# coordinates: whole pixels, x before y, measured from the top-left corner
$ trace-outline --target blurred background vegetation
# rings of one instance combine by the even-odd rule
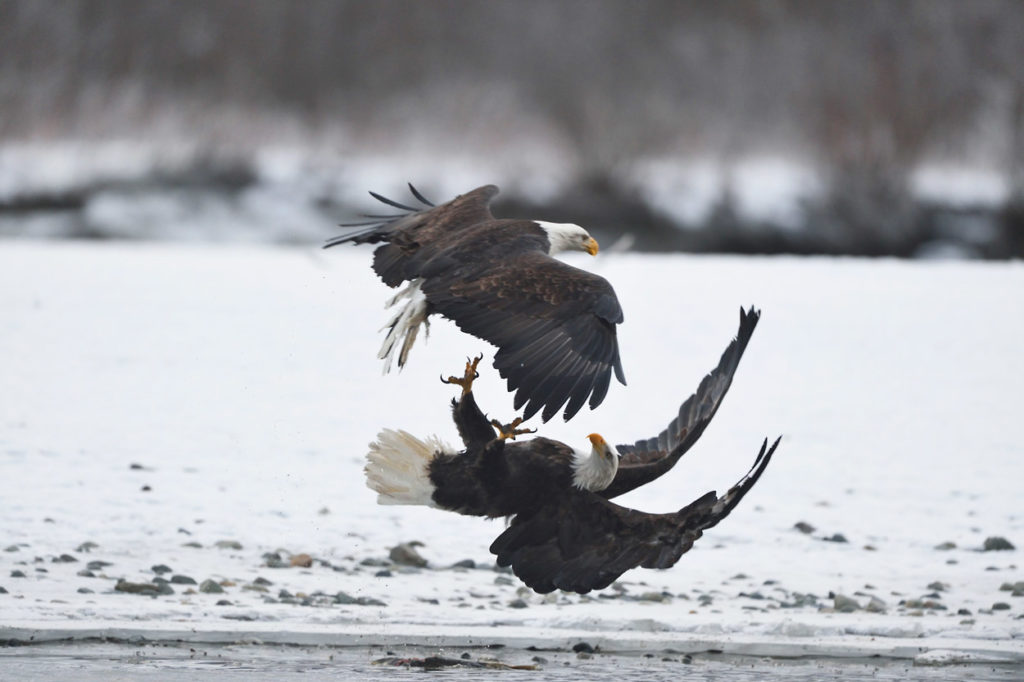
[[[0,236],[310,242],[336,232],[335,224],[369,208],[366,189],[405,198],[409,180],[436,202],[490,181],[503,187],[497,214],[582,223],[605,243],[645,250],[1008,258],[1024,256],[1024,3],[1016,0],[738,0],[728,3],[657,0],[374,0],[0,0]]]

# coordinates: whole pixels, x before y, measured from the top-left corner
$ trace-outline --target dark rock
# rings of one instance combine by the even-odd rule
[[[96,577],[92,571],[88,569],[81,569],[76,574],[77,576],[82,577],[92,578]]]
[[[227,599],[221,599],[216,602],[215,606],[233,606],[233,602]]]
[[[535,663],[542,665],[548,664],[550,662],[546,658],[539,656],[533,656],[531,660]]]
[[[987,537],[984,542],[983,551],[994,551],[1013,550],[1015,549],[1014,545],[1004,538],[999,536]]]
[[[77,593],[84,594],[91,594],[95,591],[87,587],[80,587],[77,589]]]
[[[514,583],[512,579],[506,576],[500,575],[495,577],[494,582],[495,585],[513,585]]]
[[[180,574],[175,574],[170,578],[170,582],[174,584],[179,584],[196,585],[197,581],[191,577],[186,575]]]
[[[159,564],[151,566],[151,570],[159,575],[173,571],[171,568],[163,564]]]
[[[196,541],[191,541],[183,544],[182,543],[182,547],[187,547],[200,549],[203,547],[202,544]]]
[[[199,586],[199,591],[203,593],[223,593],[224,591],[222,586],[212,579],[205,579]]]
[[[389,569],[383,569],[378,571],[373,575],[376,577],[383,577],[381,578],[391,577],[393,575]]]
[[[945,551],[956,549],[957,545],[953,542],[947,541],[935,546],[934,549],[938,550]]]
[[[144,485],[139,489],[143,492],[149,492],[152,490],[151,486],[147,484],[148,485]]]
[[[6,552],[15,552],[20,551],[20,548],[16,545],[10,545],[4,548],[5,553]]]
[[[508,607],[518,609],[528,608],[527,602],[520,598],[518,598],[513,600],[508,603]]]
[[[962,616],[969,616],[973,615],[971,611],[965,608],[961,608],[957,610],[957,615]]]
[[[464,559],[452,565],[451,568],[456,569],[456,568],[467,569],[476,569],[476,562],[472,559]]]
[[[996,602],[991,607],[993,611],[1002,610],[1010,610],[1011,606],[1007,603],[1003,602]]]
[[[11,571],[10,577],[15,578],[25,578],[26,574],[20,570],[15,570]]]
[[[595,652],[595,648],[587,642],[579,642],[572,647],[572,651],[576,653],[584,653],[591,654]]]
[[[848,543],[848,541],[842,533],[836,533],[831,536],[823,538],[823,540],[828,542],[843,543]]]
[[[279,553],[275,552],[265,552],[262,556],[265,562],[265,566],[272,568],[286,568],[290,566],[290,564],[282,559]]]
[[[285,589],[280,589],[278,596],[279,599],[289,599],[294,598],[294,595]]]
[[[99,546],[97,543],[90,541],[86,541],[77,546],[75,551],[80,552],[90,552],[91,550],[99,548]]]
[[[0,586],[0,594],[6,594],[9,592],[2,586]]]
[[[928,584],[927,589],[938,591],[946,591],[950,588],[950,584],[939,581],[935,581]]]
[[[808,534],[812,533],[816,530],[815,527],[810,524],[803,521],[798,521],[794,526],[795,529],[804,534]]]
[[[78,562],[78,559],[73,556],[69,554],[62,554],[58,557],[56,557],[51,561],[54,563],[71,563]]]
[[[410,541],[412,542],[402,543],[390,549],[389,554],[389,558],[396,564],[404,565],[422,568],[427,566],[427,561],[417,552],[416,547],[425,546],[420,541]]]
[[[244,548],[240,542],[233,540],[220,540],[215,543],[215,547],[222,549],[241,550]]]
[[[247,614],[225,614],[223,618],[232,620],[241,621],[253,621],[257,620],[257,617]]]
[[[261,577],[258,577],[253,580],[253,584],[267,586],[273,585],[273,582],[265,578]]]
[[[164,594],[174,594],[173,590],[169,585],[153,583],[140,583],[130,582],[122,579],[118,581],[115,587],[115,591],[136,594],[140,594],[146,596],[154,596]]]
[[[87,563],[86,567],[90,570],[99,570],[111,565],[113,564],[107,561],[99,560],[94,560]]]

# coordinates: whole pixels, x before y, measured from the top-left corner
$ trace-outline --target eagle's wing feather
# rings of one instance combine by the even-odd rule
[[[535,250],[525,250],[484,264],[458,254],[444,253],[444,266],[432,264],[421,271],[425,279],[421,288],[433,310],[453,321],[464,331],[498,346],[494,364],[515,395],[514,406],[517,410],[525,405],[524,420],[541,410],[546,422],[568,401],[564,416],[568,421],[590,397],[591,408],[600,403],[606,393],[612,372],[625,384],[614,326],[622,320],[622,312],[612,287],[604,278],[577,268]]]
[[[723,353],[717,366],[703,378],[696,391],[683,402],[677,414],[658,436],[616,446],[621,457],[616,478],[611,485],[599,494],[610,499],[655,479],[672,468],[700,437],[721,404],[730,386],[736,370],[760,317],[760,312],[752,307],[748,310],[740,309],[740,321],[738,333]]]
[[[721,498],[711,491],[675,513],[651,514],[623,507],[585,491],[573,490],[531,514],[516,516],[509,527],[490,546],[500,566],[511,566],[513,571],[525,584],[541,594],[559,589],[583,593],[606,587],[627,570],[640,566],[647,568],[666,568],[674,565],[703,533],[726,517],[763,474],[779,442],[779,438],[769,447],[765,440],[750,471]]]

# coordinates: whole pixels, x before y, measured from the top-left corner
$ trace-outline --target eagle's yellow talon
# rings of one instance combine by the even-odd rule
[[[518,417],[508,424],[504,424],[493,418],[490,423],[498,432],[498,438],[504,440],[508,439],[515,440],[516,436],[526,434],[535,433],[537,429],[521,429],[515,428],[525,421],[520,417]]]
[[[449,376],[446,380],[442,374],[441,381],[446,384],[454,384],[462,387],[462,396],[464,397],[471,392],[473,381],[480,376],[477,371],[477,367],[483,356],[482,354],[473,359],[467,358],[463,377]]]

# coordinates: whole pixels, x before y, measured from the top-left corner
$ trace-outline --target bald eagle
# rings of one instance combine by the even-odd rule
[[[530,587],[541,594],[558,589],[582,593],[606,587],[624,572],[634,567],[665,568],[673,565],[706,530],[724,519],[763,474],[779,442],[763,444],[751,470],[721,497],[711,491],[673,514],[652,514],[626,508],[608,500],[664,475],[697,440],[720,405],[760,315],[753,310],[741,312],[740,333],[725,350],[717,367],[702,380],[696,392],[684,402],[676,417],[658,437],[612,447],[600,434],[589,434],[590,450],[579,450],[559,441],[538,437],[525,442],[507,442],[528,431],[518,428],[521,418],[507,425],[486,418],[474,400],[472,386],[479,358],[468,362],[463,376],[443,380],[462,387],[462,395],[453,401],[453,419],[466,449],[457,452],[435,438],[423,441],[403,431],[384,430],[370,447],[366,469],[368,486],[378,493],[378,503],[426,505],[469,515],[513,518],[508,528],[495,539],[490,548],[500,566],[507,566]]]
[[[587,401],[593,410],[607,395],[612,372],[625,385],[615,328],[624,316],[612,286],[603,278],[552,258],[552,254],[575,250],[597,255],[599,245],[581,226],[533,220],[495,219],[488,206],[499,190],[494,184],[481,187],[435,207],[410,184],[410,190],[423,207],[414,208],[370,192],[377,200],[408,213],[372,216],[370,221],[343,225],[357,229],[327,241],[324,248],[346,243],[383,244],[374,251],[373,269],[390,288],[407,283],[386,305],[399,308],[384,328],[388,331],[378,356],[389,371],[396,353],[399,367],[404,366],[421,325],[428,328],[428,317],[436,313],[453,321],[463,331],[498,346],[493,365],[515,394],[514,407],[526,420],[541,410],[545,423],[565,405],[564,418],[569,421]]]

